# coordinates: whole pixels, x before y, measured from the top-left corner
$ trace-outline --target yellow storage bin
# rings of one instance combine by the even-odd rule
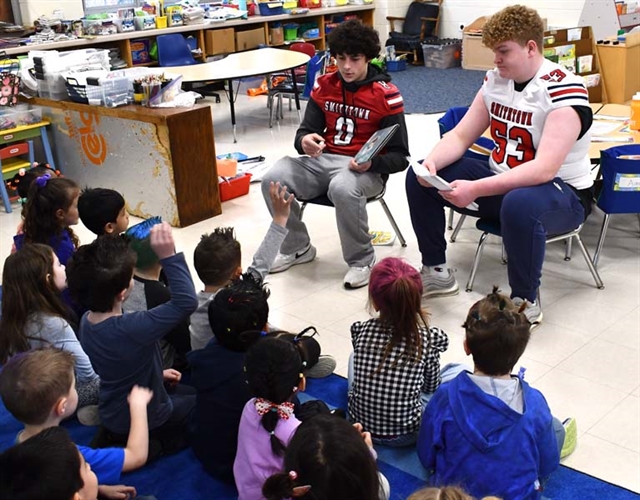
[[[298,7],[298,1],[296,0],[292,0],[294,1],[285,1],[283,4],[283,9],[287,10],[289,9],[293,9]]]

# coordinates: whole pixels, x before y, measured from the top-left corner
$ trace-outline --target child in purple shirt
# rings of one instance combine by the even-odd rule
[[[245,368],[249,386],[255,397],[245,404],[239,428],[237,453],[234,465],[234,475],[239,494],[239,500],[254,500],[263,499],[262,486],[267,478],[282,469],[284,461],[284,451],[295,431],[301,422],[294,416],[294,406],[291,401],[297,392],[305,389],[302,360],[298,351],[291,342],[278,338],[265,337],[250,348],[246,354]]]

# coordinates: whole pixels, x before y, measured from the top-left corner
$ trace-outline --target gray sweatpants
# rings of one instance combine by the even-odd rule
[[[366,200],[382,191],[384,183],[381,174],[367,172],[358,173],[348,169],[349,157],[323,153],[319,158],[304,157],[285,157],[277,161],[262,178],[262,192],[270,212],[273,213],[269,192],[269,181],[278,182],[285,186],[299,199],[308,200],[325,194],[334,204],[343,257],[349,267],[363,267],[371,264],[375,255],[369,234]],[[291,213],[287,223],[288,235],[283,242],[279,252],[285,254],[291,254],[304,248],[311,242],[306,226],[300,219],[300,206],[297,202],[292,205]]]

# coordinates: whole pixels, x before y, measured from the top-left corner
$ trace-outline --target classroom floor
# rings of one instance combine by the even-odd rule
[[[570,262],[564,262],[564,244],[558,243],[548,245],[542,279],[541,296],[545,322],[533,333],[529,346],[518,364],[526,368],[526,380],[545,395],[554,414],[561,419],[572,416],[578,419],[579,439],[576,452],[563,461],[565,465],[640,493],[640,235],[636,215],[614,215],[598,266],[606,289],[598,291],[577,247]],[[304,215],[318,255],[315,261],[267,278],[270,289],[270,322],[284,329],[296,332],[309,325],[317,327],[324,353],[332,354],[337,360],[337,373],[346,376],[348,358],[351,351],[350,324],[368,318],[366,288],[350,291],[342,288],[342,279],[348,268],[342,259],[333,209],[310,205]],[[455,243],[449,245],[448,262],[455,269],[461,288],[459,296],[429,300],[425,305],[431,314],[431,321],[449,334],[451,347],[442,357],[442,362],[468,362],[462,347],[463,331],[461,327],[469,307],[496,284],[509,291],[505,267],[500,264],[500,241],[494,238],[487,244],[472,293],[465,293],[464,288],[480,234],[469,219]],[[269,130],[265,96],[250,98],[243,94],[237,98],[238,144],[233,144],[227,100],[212,105],[217,154],[240,151],[250,156],[263,155],[269,164],[285,154],[295,154],[292,143],[299,122],[295,110],[289,112],[285,101],[284,120]],[[174,232],[178,250],[184,251],[191,266],[193,250],[202,234],[220,226],[233,226],[243,249],[243,265],[247,266],[267,229],[270,219],[257,184],[252,184],[250,194],[224,203],[222,215]],[[397,240],[394,245],[377,247],[377,259],[389,256],[402,257],[415,266],[420,266],[420,257],[410,221],[404,188],[404,173],[390,177],[385,198],[409,244],[403,249]],[[437,115],[407,115],[412,156],[423,158],[438,139]],[[10,250],[11,238],[19,221],[19,207],[15,204],[13,214],[0,213],[0,257],[3,262]],[[584,242],[593,254],[602,221],[602,213],[595,209],[582,232]],[[391,231],[391,227],[378,202],[368,206],[370,229]],[[77,227],[82,242],[90,242],[93,237],[84,227]],[[199,290],[202,286],[194,272],[194,280]]]

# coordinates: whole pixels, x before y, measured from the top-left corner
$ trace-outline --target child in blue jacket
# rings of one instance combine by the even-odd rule
[[[473,497],[492,496],[513,499],[540,499],[542,494],[542,482],[558,467],[560,458],[572,452],[575,447],[577,431],[575,420],[568,419],[563,423],[552,416],[547,402],[540,392],[532,388],[519,376],[511,375],[512,369],[526,348],[530,334],[530,324],[521,308],[517,308],[509,298],[498,293],[495,287],[493,292],[472,306],[463,326],[466,332],[464,344],[465,352],[474,356],[474,373],[462,372],[453,381],[441,385],[427,406],[423,418],[418,440],[418,455],[424,467],[433,472],[433,481],[437,486],[453,484],[462,485]]]

